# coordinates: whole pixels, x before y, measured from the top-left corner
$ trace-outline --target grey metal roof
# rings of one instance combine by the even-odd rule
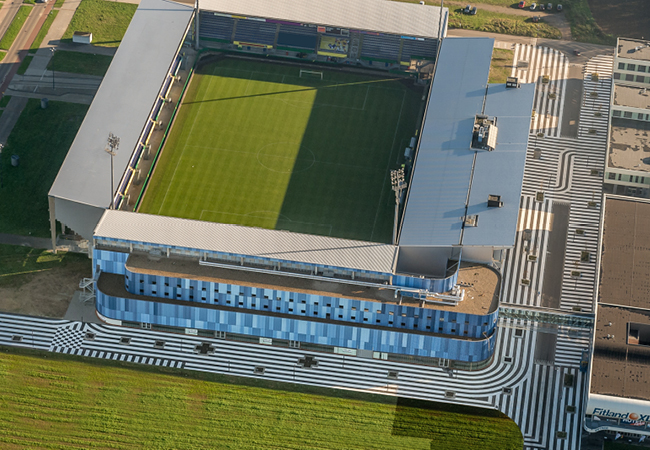
[[[203,10],[238,15],[328,26],[359,30],[382,32],[409,36],[437,38],[441,7],[419,5],[385,0],[200,0],[199,7]],[[446,33],[446,25],[448,14],[448,8],[442,8],[443,20],[443,37]]]
[[[192,7],[165,0],[142,0],[115,55],[51,189],[48,195],[103,208],[108,207],[111,200],[110,157],[104,150],[109,131],[120,137],[120,149],[115,157],[114,185],[117,186],[127,166],[161,86],[183,37],[193,13]]]
[[[284,231],[256,228],[137,213],[117,210],[106,210],[95,230],[95,237],[101,237],[187,248],[292,261],[387,273],[392,273],[396,247],[392,245],[303,234]]]
[[[514,245],[521,193],[523,176],[533,103],[535,84],[522,84],[519,89],[506,89],[505,84],[489,85],[484,114],[497,117],[498,133],[496,150],[489,152],[479,152],[477,155],[467,213],[469,215],[479,214],[478,226],[465,228],[462,241],[462,245],[472,245],[501,247]],[[489,194],[500,195],[503,206],[499,208],[487,208],[487,198]]]
[[[447,246],[460,244],[462,219],[468,194],[475,152],[469,150],[475,114],[481,114],[487,84],[494,39],[478,38],[446,38],[442,44],[424,126],[420,140],[420,146],[409,191],[399,242],[399,246]]]
[[[461,245],[503,247],[513,246],[514,242],[535,85],[522,85],[520,89],[506,89],[504,84],[487,86],[493,43],[493,39],[477,38],[446,38],[443,43],[421,140],[400,237],[399,246],[444,246]],[[499,129],[495,151],[474,151],[469,149],[475,115],[483,112],[489,116],[496,116]],[[468,215],[479,214],[478,227],[462,227],[466,203]],[[501,195],[504,207],[487,209],[487,198],[489,194]]]

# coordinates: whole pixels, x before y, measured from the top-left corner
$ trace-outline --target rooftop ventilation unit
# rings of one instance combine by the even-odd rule
[[[477,227],[478,225],[478,220],[479,216],[477,215],[469,215],[465,217],[464,223],[465,227]]]
[[[501,200],[501,196],[499,195],[488,195],[488,199],[487,204],[488,207],[493,207],[500,208],[503,206],[503,202]]]
[[[491,151],[495,150],[498,131],[496,124],[497,120],[496,116],[491,118],[487,115],[479,114],[475,118],[470,148],[474,150],[482,150]]]
[[[520,88],[520,84],[517,77],[507,77],[506,84],[506,88]]]

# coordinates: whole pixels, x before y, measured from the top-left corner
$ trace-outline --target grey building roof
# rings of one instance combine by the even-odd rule
[[[619,38],[617,44],[617,58],[634,59],[647,62],[650,61],[650,41],[623,38]]]
[[[489,152],[478,152],[475,165],[467,213],[469,215],[479,214],[478,227],[465,227],[461,244],[482,246],[505,247],[514,245],[515,240],[527,146],[528,141],[535,84],[522,84],[519,89],[506,89],[505,84],[489,85],[485,105],[485,114],[497,117],[498,133],[496,150]],[[487,208],[487,198],[489,194],[500,195],[503,206],[499,208]]]
[[[505,85],[487,86],[493,43],[493,39],[477,38],[446,38],[442,45],[408,197],[399,242],[399,246],[441,246],[464,245],[505,247],[512,246],[514,241],[534,90],[534,85],[524,85],[519,89],[505,89]],[[497,116],[498,134],[496,150],[490,152],[469,150],[475,114]],[[479,214],[479,224],[477,228],[462,227],[466,204],[468,215]],[[489,194],[501,195],[504,207],[487,209],[487,198]]]
[[[111,202],[111,182],[110,157],[104,150],[109,131],[121,138],[120,149],[115,157],[114,185],[117,186],[127,166],[166,75],[187,28],[193,13],[192,7],[165,0],[142,0],[115,55],[51,189],[48,195],[106,209]]]
[[[107,209],[95,229],[95,237],[100,237],[219,252],[242,255],[250,255],[280,260],[295,261],[324,266],[332,266],[386,273],[392,273],[396,247],[392,245],[303,234],[285,231],[273,230],[176,218]]]
[[[432,246],[460,245],[462,226],[475,152],[469,150],[475,115],[481,113],[487,84],[493,44],[493,39],[473,38],[446,38],[442,44],[423,130],[421,135],[419,151],[415,165],[401,231],[399,245]]]
[[[199,7],[203,10],[232,14],[240,16],[248,16],[344,28],[355,30],[375,31],[401,35],[431,38],[437,38],[441,7],[428,6],[384,0],[200,0]],[[446,32],[448,8],[442,8],[443,20],[443,37]]]

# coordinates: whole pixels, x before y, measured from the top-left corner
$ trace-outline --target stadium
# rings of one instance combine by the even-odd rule
[[[53,241],[58,221],[90,242],[93,265],[93,284],[98,317],[111,324],[372,358],[477,370],[489,363],[496,338],[501,275],[505,252],[514,245],[534,85],[488,85],[492,39],[445,39],[448,9],[379,0],[311,2],[308,8],[297,0],[267,1],[206,0],[194,8],[164,0],[143,0],[139,7],[49,193]]]

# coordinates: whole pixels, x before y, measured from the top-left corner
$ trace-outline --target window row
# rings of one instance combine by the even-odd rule
[[[642,72],[650,72],[650,71],[647,66],[643,65],[632,64],[628,64],[621,62],[619,62],[618,67],[619,70],[635,71]]]
[[[614,74],[614,79],[617,80],[623,80],[631,82],[644,83],[650,83],[650,77],[648,77],[641,75],[623,74],[616,72]]]

